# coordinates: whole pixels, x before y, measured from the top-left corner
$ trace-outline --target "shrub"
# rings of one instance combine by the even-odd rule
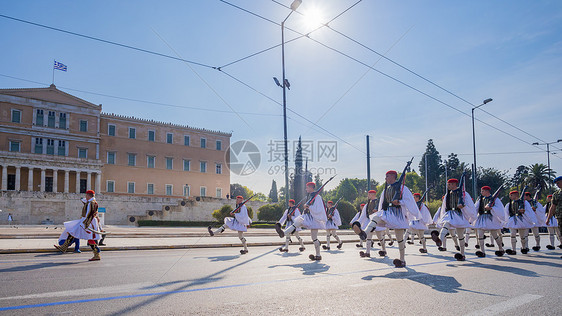
[[[224,223],[224,218],[227,217],[231,217],[230,212],[234,210],[233,209],[231,205],[225,204],[220,209],[216,210],[213,211],[212,216],[220,223]],[[253,216],[253,209],[247,205],[248,215],[251,219]]]
[[[261,206],[258,210],[257,218],[261,221],[277,221],[282,215],[284,211],[284,209],[282,205],[278,203],[274,204],[269,204]]]
[[[342,228],[349,227],[349,223],[353,217],[354,217],[357,212],[357,211],[353,205],[346,201],[342,200],[338,203],[337,207],[338,211],[339,211],[342,222]]]

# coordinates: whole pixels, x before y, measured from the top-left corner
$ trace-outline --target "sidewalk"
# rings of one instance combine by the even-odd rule
[[[205,227],[143,227],[106,225],[104,228],[109,232],[104,242],[108,246],[101,246],[102,250],[110,251],[119,250],[185,249],[195,248],[242,247],[236,232],[228,230],[218,236],[210,237]],[[19,253],[34,253],[57,252],[53,245],[57,243],[58,238],[63,230],[62,225],[25,225],[13,227],[0,225],[0,254]],[[256,246],[280,246],[284,244],[285,239],[279,237],[273,228],[249,228],[245,235],[249,247]],[[339,230],[338,234],[344,243],[357,243],[360,239],[350,230]],[[312,244],[310,237],[310,232],[306,230],[300,233],[306,244]],[[326,238],[325,231],[319,231],[319,238],[324,245]],[[84,239],[81,243],[81,250],[90,251]],[[297,239],[293,237],[292,248],[297,249]],[[331,237],[332,247],[337,245],[335,238]]]

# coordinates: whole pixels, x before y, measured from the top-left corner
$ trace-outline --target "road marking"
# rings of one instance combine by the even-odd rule
[[[465,315],[466,316],[496,315],[516,308],[520,306],[541,298],[544,296],[538,295],[529,294],[525,294],[520,296],[495,304],[480,310],[474,311],[470,313]]]

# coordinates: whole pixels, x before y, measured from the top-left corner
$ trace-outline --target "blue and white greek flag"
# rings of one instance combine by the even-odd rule
[[[54,64],[54,69],[55,69],[59,70],[64,71],[66,72],[67,70],[67,66],[63,64],[58,62],[55,59]]]

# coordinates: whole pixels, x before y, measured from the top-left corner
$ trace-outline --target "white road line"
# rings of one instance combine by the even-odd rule
[[[520,296],[495,304],[480,310],[477,310],[465,315],[466,316],[496,315],[516,308],[520,306],[541,298],[544,296],[538,295],[529,294],[525,294]]]

